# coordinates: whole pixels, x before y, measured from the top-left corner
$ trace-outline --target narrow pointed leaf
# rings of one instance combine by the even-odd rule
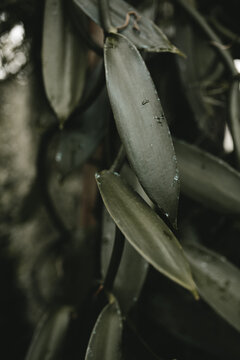
[[[123,35],[115,34],[108,37],[106,41],[104,54],[105,58],[106,74],[107,86],[110,100],[119,134],[125,148],[128,159],[140,182],[150,199],[155,202],[176,227],[176,223],[179,189],[178,172],[175,154],[168,126],[157,93],[150,75],[141,56],[135,46],[127,39]]]
[[[182,192],[195,200],[200,202],[206,206],[221,212],[232,214],[240,214],[240,174],[225,162],[218,158],[194,146],[178,140],[175,140],[174,144],[176,151],[180,175],[181,189]]]
[[[145,260],[134,248],[128,241],[126,241],[121,259],[121,260],[112,291],[118,300],[121,309],[124,314],[126,314],[136,302],[140,294],[143,285],[145,281],[148,270],[148,264]],[[116,226],[114,222],[107,211],[105,210],[103,214],[103,230],[101,252],[101,267],[102,277],[105,278],[113,248],[115,236]]]
[[[227,261],[224,257],[199,245],[188,245],[184,247],[187,258],[190,264],[195,281],[200,294],[209,305],[227,321],[239,331],[240,331],[240,270]]]
[[[45,7],[43,33],[42,57],[43,75],[44,83],[48,99],[51,105],[58,117],[61,123],[65,121],[78,104],[82,94],[84,84],[86,68],[86,51],[84,46],[74,33],[71,27],[66,9],[62,0],[46,0]]]
[[[108,171],[104,171],[96,175],[97,183],[105,205],[111,216],[126,238],[137,251],[153,266],[160,272],[174,281],[193,292],[195,291],[195,285],[191,275],[190,269],[183,252],[181,246],[172,232],[158,215],[130,188],[124,183],[119,175]]]
[[[123,328],[121,313],[118,305],[116,301],[113,302],[105,306],[105,307],[100,314],[93,329],[88,346],[86,355],[84,360],[121,360],[122,358],[121,348],[122,336],[122,326]]]
[[[169,41],[165,35],[158,26],[151,21],[148,17],[143,16],[135,9],[131,5],[126,2],[122,0],[115,0],[109,2],[111,19],[114,26],[118,27],[124,25],[126,16],[129,11],[135,11],[135,13],[141,16],[138,25],[141,31],[136,31],[131,23],[120,32],[130,39],[139,49],[144,50],[150,52],[164,52],[181,53],[174,45],[172,45]],[[80,9],[87,15],[95,22],[100,25],[101,25],[99,9],[98,4],[98,0],[72,0],[77,8]]]
[[[63,347],[65,337],[71,320],[71,315],[74,310],[70,307],[65,306],[60,308],[52,313],[44,315],[39,324],[36,330],[30,347],[25,360],[55,360],[59,359],[60,354]]]

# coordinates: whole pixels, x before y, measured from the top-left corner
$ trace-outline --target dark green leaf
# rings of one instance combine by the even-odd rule
[[[136,31],[133,27],[131,22],[126,28],[122,30],[122,34],[129,38],[138,48],[150,52],[165,52],[180,53],[176,47],[172,45],[164,34],[159,27],[154,24],[151,20],[146,17],[142,16],[138,24],[140,31]],[[135,11],[137,14],[137,10],[124,1],[120,0],[109,1],[111,19],[114,26],[122,26],[125,22],[125,17],[129,11]],[[76,7],[81,9],[85,13],[95,22],[100,25],[100,17],[98,5],[98,0],[73,0]]]
[[[148,263],[144,259],[134,248],[128,241],[126,241],[117,275],[114,281],[113,293],[118,300],[121,309],[123,313],[127,313],[136,302],[139,296],[147,274],[148,268]],[[116,226],[114,222],[107,211],[105,209],[103,216],[103,232],[101,254],[101,265],[102,277],[105,278],[113,248]]]
[[[105,307],[100,314],[93,329],[88,346],[86,355],[84,360],[121,360],[122,358],[121,350],[122,334],[122,326],[123,328],[121,313],[118,305],[116,301],[115,301],[105,306]]]
[[[42,318],[36,330],[30,347],[25,360],[58,360],[61,353],[64,342],[65,337],[71,320],[71,315],[74,310],[70,307],[64,306],[53,312],[45,314]]]
[[[62,0],[46,0],[45,7],[43,34],[42,57],[43,75],[46,92],[50,103],[62,124],[69,116],[78,104],[82,94],[85,80],[86,66],[86,50],[84,46],[73,32]]]
[[[200,294],[209,305],[227,321],[239,331],[240,331],[240,271],[223,257],[212,251],[200,245],[191,245],[189,244],[183,247],[190,264],[195,281]]]
[[[190,269],[180,245],[175,236],[159,216],[130,188],[123,182],[118,174],[114,174],[108,171],[104,171],[96,175],[97,183],[105,205],[111,216],[126,238],[137,251],[152,265],[159,271],[177,283],[195,293],[195,285],[191,275]]]
[[[220,159],[194,146],[178,140],[174,141],[174,144],[176,151],[180,175],[181,191],[185,194],[209,207],[221,212],[232,214],[240,214],[240,174],[226,163]]]
[[[179,189],[178,172],[175,154],[169,129],[155,88],[152,80],[143,60],[135,46],[124,36],[117,34],[113,34],[106,39],[104,55],[105,59],[107,86],[110,100],[119,133],[125,149],[129,161],[146,193],[159,207],[176,227],[176,223]]]
[[[79,169],[92,154],[103,137],[105,133],[106,129],[107,120],[110,113],[110,109],[108,105],[106,90],[104,90],[98,97],[92,106],[84,112],[79,120],[79,126],[75,129],[64,129],[59,135],[59,139],[58,148],[56,152],[56,159],[59,171],[61,175],[66,176],[74,170]]]

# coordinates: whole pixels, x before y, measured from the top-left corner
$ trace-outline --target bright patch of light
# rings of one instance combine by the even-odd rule
[[[14,25],[12,29],[8,32],[3,34],[0,38],[0,80],[6,79],[9,74],[16,74],[27,61],[26,53],[25,55],[23,44],[25,35],[25,31],[22,23],[18,24]],[[1,12],[1,18],[7,17],[2,14]]]
[[[233,140],[230,132],[228,126],[226,126],[225,131],[223,144],[224,150],[228,153],[232,152],[234,148]]]
[[[15,47],[20,46],[22,43],[24,38],[25,32],[22,24],[18,24],[13,27],[9,33],[9,40],[13,45]]]
[[[238,72],[240,73],[240,59],[234,59],[234,64]]]

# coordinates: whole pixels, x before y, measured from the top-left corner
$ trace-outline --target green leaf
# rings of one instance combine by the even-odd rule
[[[78,104],[82,94],[84,85],[87,62],[86,61],[86,48],[76,36],[73,31],[67,15],[68,15],[62,0],[46,0],[45,7],[43,33],[42,58],[43,78],[48,99],[62,125]]]
[[[71,307],[65,306],[46,314],[42,318],[34,334],[32,342],[26,357],[26,360],[58,360],[62,350],[64,344],[64,340],[69,327],[73,310]]]
[[[158,215],[130,188],[124,183],[118,174],[104,171],[96,175],[98,186],[105,205],[111,216],[126,238],[137,251],[153,266],[160,272],[174,281],[193,292],[195,292],[195,286],[188,263],[182,250],[181,246],[172,232]]]
[[[164,52],[181,53],[174,45],[172,45],[159,27],[154,24],[151,20],[144,16],[142,16],[138,24],[140,31],[136,31],[133,27],[131,22],[125,29],[120,31],[133,42],[139,49],[144,50],[150,52]],[[115,0],[109,2],[110,12],[111,19],[114,26],[118,27],[124,25],[126,16],[129,11],[133,11],[139,14],[137,10],[124,1],[122,0]],[[98,0],[72,0],[76,8],[81,10],[87,15],[95,22],[101,26],[100,15],[98,5]]]
[[[135,46],[126,38],[122,35],[116,34],[111,34],[106,41],[104,53],[105,60],[107,88],[117,127],[129,161],[145,191],[152,201],[154,201],[176,227],[176,223],[179,191],[178,171],[175,154],[169,129],[157,93],[150,75],[142,58]]]
[[[195,281],[200,294],[207,303],[219,314],[234,327],[240,332],[240,271],[222,256],[200,245],[191,245],[189,244],[183,247],[190,264]]]
[[[92,154],[102,139],[106,131],[106,126],[110,113],[110,109],[107,97],[106,90],[103,90],[91,107],[84,112],[79,120],[79,126],[74,129],[64,129],[60,132],[59,137],[58,145],[55,158],[57,163],[57,167],[62,176],[67,176],[73,171],[80,168],[84,163]]]
[[[171,334],[176,339],[180,340],[187,347],[192,348],[192,354],[197,353],[199,359],[216,359],[220,360],[231,359],[240,359],[239,337],[239,333],[223,319],[210,307],[203,301],[196,301],[185,291],[182,288],[172,285],[162,277],[158,277],[155,281],[152,279],[151,288],[148,292],[147,300],[143,303],[140,311],[141,315],[149,325],[149,329],[154,329],[155,338],[157,339],[163,331]],[[201,353],[199,356],[198,349],[208,354]]]
[[[122,326],[123,328],[121,313],[118,305],[116,301],[113,302],[105,306],[105,307],[100,314],[93,329],[89,342],[85,358],[85,360],[121,360],[122,358],[121,350],[122,334]]]
[[[181,189],[182,192],[193,199],[217,211],[230,214],[240,214],[240,174],[225,162],[218,158],[194,146],[175,139],[174,144],[176,151],[180,175]]]
[[[121,310],[125,315],[137,301],[146,278],[149,268],[148,263],[134,248],[128,241],[125,241],[124,247],[120,263],[116,277],[114,281],[113,289],[112,291],[118,300]],[[101,270],[103,279],[105,278],[110,260],[113,248],[115,238],[116,226],[105,207],[103,212],[102,235],[101,258]],[[125,163],[121,170],[121,175],[126,182],[147,202],[149,206],[153,206],[152,202],[147,196],[138,181],[136,176],[129,166]]]
[[[118,300],[121,310],[125,315],[137,301],[145,281],[148,270],[148,264],[145,260],[134,248],[128,241],[126,241],[117,274],[114,283],[113,289],[112,291]],[[103,228],[101,252],[101,270],[103,279],[105,278],[110,260],[113,248],[116,230],[116,226],[114,222],[107,211],[104,208],[103,219]]]

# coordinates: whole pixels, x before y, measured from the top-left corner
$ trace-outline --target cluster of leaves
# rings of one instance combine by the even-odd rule
[[[230,26],[224,13],[227,6],[224,0],[219,7],[204,1],[199,9],[209,17],[202,16],[195,2],[186,0],[170,1],[142,1],[136,8],[122,0],[73,0],[69,2],[61,0],[45,0],[42,28],[41,69],[46,97],[54,113],[55,121],[43,132],[39,147],[37,162],[37,184],[49,216],[59,235],[57,239],[40,258],[33,271],[33,285],[36,298],[47,308],[36,330],[26,356],[26,360],[78,358],[109,360],[127,358],[154,359],[178,357],[184,359],[218,359],[239,357],[238,345],[240,326],[240,273],[239,244],[235,239],[239,238],[240,192],[240,151],[239,76],[233,60],[240,53],[234,20]],[[66,224],[50,187],[52,166],[57,169],[62,184],[71,176],[79,177],[79,170],[85,172],[81,202],[81,223],[76,230]],[[39,267],[43,266],[46,257],[61,260],[61,276],[54,288],[55,295],[46,300],[39,277]],[[227,125],[230,130],[234,146],[230,153],[222,146]],[[93,29],[100,34],[103,27],[104,45],[93,37]],[[222,41],[231,40],[230,50]],[[165,33],[171,37],[174,45],[169,41]]]

